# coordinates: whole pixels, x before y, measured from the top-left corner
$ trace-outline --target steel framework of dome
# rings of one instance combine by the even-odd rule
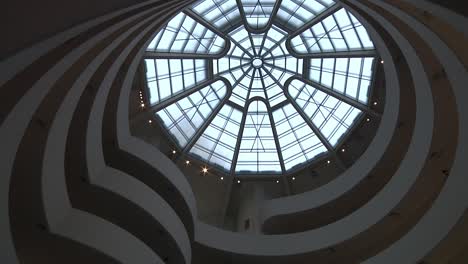
[[[187,8],[173,18],[154,37],[147,49],[145,57],[150,108],[184,155],[190,155],[232,174],[285,174],[303,166],[318,157],[328,155],[335,156],[336,149],[357,122],[365,116],[378,116],[369,106],[376,53],[374,46],[362,24],[339,4],[330,0],[304,1],[268,1],[202,0]]]

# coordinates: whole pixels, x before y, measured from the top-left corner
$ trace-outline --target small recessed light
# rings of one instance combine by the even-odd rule
[[[205,166],[202,170],[202,171],[205,175],[208,171],[208,170]]]
[[[176,154],[176,150],[173,150],[172,153],[175,154]]]
[[[143,103],[141,103],[141,107],[144,107],[146,105]]]
[[[220,177],[221,180],[224,180],[224,177]]]
[[[293,182],[295,179],[295,177],[292,177]]]
[[[185,163],[187,164],[185,165],[189,165],[190,163],[190,161],[188,159]]]
[[[327,160],[327,164],[330,164],[332,162],[329,160]]]
[[[239,180],[236,182],[239,184],[242,182]]]
[[[380,63],[383,64],[384,64],[384,60],[381,60]]]
[[[369,122],[370,122],[370,118],[367,118],[366,121]]]
[[[372,104],[376,105],[379,103],[375,102]]]
[[[152,120],[147,121],[151,124],[152,122]]]
[[[279,180],[277,180],[276,183],[279,183]]]
[[[340,151],[345,152],[345,149],[344,148]]]

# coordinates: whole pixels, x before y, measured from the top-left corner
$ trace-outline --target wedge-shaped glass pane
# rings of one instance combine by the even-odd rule
[[[325,87],[345,95],[351,98],[366,104],[369,98],[369,91],[372,79],[374,58],[372,57],[367,57],[365,58],[335,58],[311,59],[309,74],[309,78],[313,81]]]
[[[266,27],[271,17],[274,7],[276,0],[241,0],[243,10],[245,14],[246,20],[249,26],[254,29],[262,29]]]
[[[163,121],[164,126],[174,138],[180,147],[184,148],[190,139],[209,117],[225,96],[227,91],[226,84],[222,81],[218,81],[199,90],[169,106],[164,108],[156,113],[159,118]]]
[[[207,77],[206,60],[182,59],[145,59],[147,83],[150,94],[150,103],[153,105],[165,100],[172,96],[189,89],[192,88],[202,81],[206,80]]]
[[[151,42],[147,50],[152,52],[169,53],[198,54],[220,54],[226,45],[225,40],[201,24],[197,22],[192,18],[184,13],[180,13],[170,21],[156,36]]]
[[[234,84],[232,88],[232,94],[229,100],[241,106],[244,106],[249,96],[250,88],[253,80],[253,76],[255,71],[252,67],[246,65],[243,69],[239,70],[238,69],[239,73],[240,76]]]
[[[331,0],[283,0],[277,14],[276,18],[278,22],[292,31],[296,30],[315,17],[324,11],[328,8],[335,4],[335,2]]]
[[[241,141],[238,159],[236,167],[236,172],[256,173],[257,172],[271,172],[276,173],[281,172],[281,167],[274,137],[272,127],[265,103],[258,101],[253,101],[249,106],[246,118],[246,121]]]
[[[261,71],[262,84],[263,84],[266,95],[271,107],[272,107],[286,100],[283,90],[273,78],[263,69]]]
[[[363,50],[373,50],[374,46],[362,24],[349,12],[342,8],[319,22],[292,39],[291,44],[292,47],[297,53],[304,54],[314,53],[341,52]]]
[[[203,1],[198,1],[190,8],[197,14],[211,24],[223,32],[233,28],[237,25],[238,26],[242,19],[241,19],[239,10],[236,1],[232,0],[201,0]]]
[[[312,130],[291,104],[287,104],[287,105],[273,112],[274,126],[275,124],[282,155],[284,161],[285,169],[288,170],[298,165],[310,160],[319,155],[327,151],[326,147],[322,143]]]
[[[191,154],[197,156],[211,164],[219,166],[225,170],[230,171],[233,157],[241,123],[242,117],[242,112],[228,105],[224,105],[220,111],[206,129],[190,151]]]
[[[350,129],[362,112],[359,110],[313,87],[298,80],[293,80],[288,87],[288,91],[292,97],[303,111],[310,119],[313,123],[322,133],[332,146],[336,146],[340,140]]]

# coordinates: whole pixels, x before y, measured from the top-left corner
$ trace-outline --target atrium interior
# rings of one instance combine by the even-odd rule
[[[67,2],[48,0],[42,4],[21,1],[4,4],[2,30],[7,36],[0,49],[0,124],[1,180],[0,263],[256,263],[287,264],[291,263],[468,264],[468,103],[468,50],[468,9],[463,1],[405,0],[115,0]]]

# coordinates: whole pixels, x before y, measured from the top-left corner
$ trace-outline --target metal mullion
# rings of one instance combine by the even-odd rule
[[[284,161],[282,154],[281,146],[280,145],[278,135],[272,113],[271,106],[268,100],[265,100],[270,123],[276,147],[279,160],[282,172],[281,175],[285,189],[286,195],[290,195],[291,193],[289,182],[285,174],[286,171]]]
[[[180,59],[181,69],[182,69],[181,74],[183,89],[185,92],[186,88],[184,75],[183,73],[185,72],[184,68],[184,64],[182,59]],[[196,77],[195,68],[194,70],[194,74]],[[172,88],[172,84],[171,82],[171,86]]]
[[[246,99],[246,103],[249,99],[252,88],[255,77],[255,73],[257,69],[254,68],[253,71],[251,81],[249,86],[247,95]],[[247,107],[247,105],[243,106],[246,107]]]
[[[174,94],[173,90],[172,79],[172,71],[170,66],[170,62],[171,61],[167,60],[168,68],[168,73],[169,83],[171,91],[171,97]],[[181,67],[183,70],[182,66],[181,64]]]
[[[347,60],[347,69],[345,77],[345,84],[344,89],[345,87],[344,94],[346,94],[346,92],[348,85],[348,81],[350,68],[351,60],[349,57]]]
[[[258,55],[256,50],[255,47],[252,35],[249,31],[247,31],[248,35],[251,45],[253,52],[254,57],[257,57]]]
[[[229,100],[225,103],[225,104],[231,107],[240,111],[241,112],[245,111],[244,110],[244,107],[241,106],[236,103]]]
[[[156,61],[154,58],[152,61],[153,65],[154,63],[155,73],[155,80],[158,93],[158,101],[162,100],[161,99],[160,86],[158,75],[158,69],[156,67]]]
[[[361,64],[359,76],[357,91],[356,98],[358,100],[360,92],[363,73],[363,70],[365,62],[365,58],[361,58]]]
[[[307,58],[345,58],[366,57],[373,57],[377,54],[375,49],[370,50],[343,51],[329,52],[320,52],[315,53],[303,54],[294,53],[294,57],[306,59]]]
[[[235,173],[235,168],[237,164],[238,156],[239,158],[240,147],[244,131],[246,121],[247,117],[247,109],[243,107],[242,116],[243,114],[239,128],[239,132],[235,147],[235,148],[231,165],[230,171],[229,175],[234,175]]]
[[[274,25],[287,33],[288,33],[288,35],[292,33],[293,31],[294,33],[294,31],[283,24],[282,25],[281,21],[277,21],[279,22],[273,22],[272,25]]]
[[[236,0],[237,5],[241,18],[243,22],[246,27],[245,27],[248,32],[250,33],[248,29],[250,28],[249,24],[248,24],[244,8],[242,3],[241,0]]]
[[[333,81],[335,81],[336,71],[336,61],[338,60],[334,59],[333,60],[334,63],[333,64],[332,79],[331,83],[332,87],[334,87],[335,82]],[[335,88],[331,88],[333,89]]]
[[[273,8],[272,13],[269,20],[267,24],[263,30],[264,33],[268,32],[271,28],[274,23],[274,20],[276,17],[282,3],[282,0],[277,0]]]
[[[152,51],[156,51],[157,47],[158,49],[159,43],[160,43],[162,39],[164,34],[166,33],[168,25],[166,25],[162,30],[159,38],[155,44],[154,49],[150,50]],[[157,35],[156,33],[155,39],[159,34],[159,33]],[[148,51],[148,50],[149,49],[145,50]]]
[[[267,33],[265,33],[260,46],[259,52],[259,56],[261,56],[262,52],[263,51],[266,40],[268,37]]]
[[[309,79],[310,77],[310,68],[311,66],[310,59],[303,59],[303,70],[302,75],[304,78],[305,79]]]
[[[239,126],[239,131],[234,150],[233,157],[231,161],[231,166],[229,172],[230,180],[228,183],[228,188],[226,193],[226,197],[224,205],[222,214],[223,218],[223,223],[225,220],[226,214],[232,194],[232,187],[234,183],[235,175],[235,170],[238,158],[243,134],[246,121],[247,110],[245,108],[241,110],[242,114],[242,117],[241,122]]]
[[[272,111],[275,111],[283,107],[285,107],[288,103],[289,105],[289,101],[287,100],[283,100],[283,101],[274,106],[271,107]]]
[[[190,53],[170,52],[162,52],[146,51],[144,55],[145,58],[154,59],[218,59],[221,57],[217,54],[200,54]]]
[[[229,55],[229,59],[235,58],[234,59],[244,60],[246,58],[244,57],[236,56],[232,55]]]
[[[292,57],[292,55],[288,54],[283,54],[285,55],[271,56],[265,59],[266,60],[272,60],[281,59],[289,57]]]
[[[214,77],[214,69],[213,60],[207,60],[207,79],[213,79]]]
[[[266,86],[264,80],[262,72],[260,69],[258,69],[261,83],[262,83],[264,93],[267,101],[270,102],[270,99],[268,95]],[[264,70],[263,66],[261,69],[264,71]]]
[[[375,57],[372,63],[372,73],[370,85],[370,91],[368,91],[368,96],[369,96],[368,100],[372,99],[373,96],[375,92],[374,90],[376,83],[377,66],[379,65],[377,57],[376,59]]]

